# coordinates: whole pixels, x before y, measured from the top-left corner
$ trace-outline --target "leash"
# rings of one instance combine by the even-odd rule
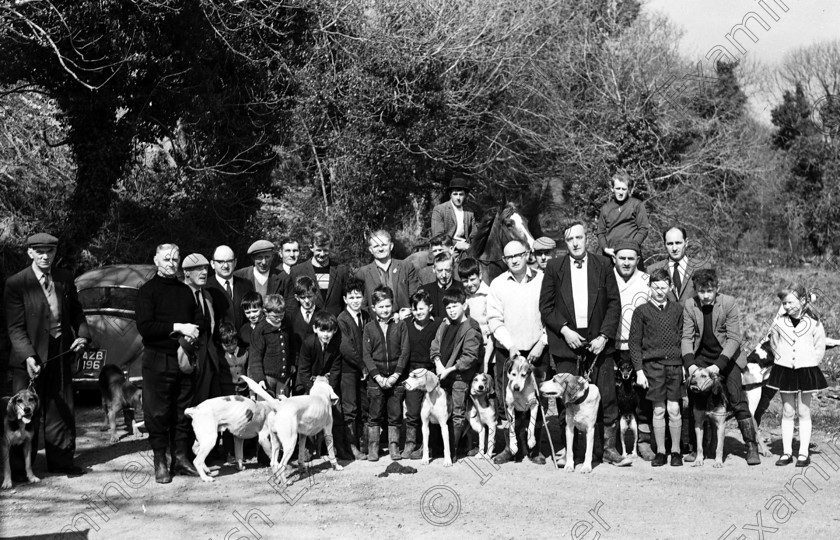
[[[590,364],[588,369],[582,372],[582,367],[585,363],[585,354],[576,354],[577,362],[577,370],[579,374],[583,373],[581,376],[587,380],[587,382],[591,383],[591,374],[594,369],[597,358],[598,357],[594,358]]]
[[[537,384],[533,371],[530,373],[535,389],[536,398],[543,418],[544,428],[547,434],[551,451],[551,456],[555,469],[559,469],[554,446],[544,409],[540,397],[539,387]]]

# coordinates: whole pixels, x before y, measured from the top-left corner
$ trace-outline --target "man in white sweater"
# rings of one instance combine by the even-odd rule
[[[630,240],[623,240],[616,244],[614,253],[616,262],[614,270],[621,300],[621,317],[615,343],[614,363],[617,368],[624,361],[630,361],[630,357],[628,339],[633,315],[635,308],[646,303],[649,298],[649,275],[637,268],[641,248],[637,242]],[[639,433],[638,446],[639,455],[646,461],[651,461],[655,456],[651,448],[651,402],[645,399],[645,390],[639,387],[635,387],[640,397],[636,413]]]
[[[511,241],[504,248],[504,257],[508,270],[493,280],[490,285],[490,293],[487,300],[487,323],[495,343],[495,355],[496,406],[498,418],[505,418],[504,394],[507,383],[504,365],[508,359],[525,356],[533,366],[537,384],[545,379],[547,367],[547,355],[545,351],[547,340],[539,309],[539,297],[544,273],[529,268],[527,264],[529,248],[519,241]],[[546,460],[540,451],[542,427],[544,419],[539,414],[534,433],[538,443],[529,453],[528,457],[533,463],[544,464]],[[495,463],[505,463],[516,457],[507,448],[495,458]]]

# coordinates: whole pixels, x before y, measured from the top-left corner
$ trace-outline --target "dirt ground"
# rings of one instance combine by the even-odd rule
[[[496,467],[481,459],[463,460],[447,470],[439,459],[424,467],[419,461],[400,461],[417,469],[417,474],[377,477],[392,461],[383,457],[378,463],[344,462],[344,471],[331,471],[323,461],[315,461],[315,475],[302,479],[293,473],[294,484],[284,489],[275,482],[269,470],[251,461],[243,473],[230,466],[222,467],[216,483],[204,483],[194,478],[176,477],[170,485],[155,484],[146,440],[133,440],[120,426],[122,441],[109,445],[99,409],[90,404],[79,408],[78,464],[90,469],[85,476],[74,478],[47,475],[40,455],[34,472],[43,478],[39,485],[18,485],[0,495],[0,535],[4,538],[172,538],[189,539],[360,538],[473,537],[492,538],[555,537],[587,538],[701,539],[832,538],[840,525],[840,437],[815,432],[812,465],[804,478],[797,475],[804,469],[774,466],[775,457],[765,458],[760,466],[747,467],[738,431],[729,429],[726,442],[727,459],[722,470],[710,466],[654,469],[641,460],[626,469],[599,464],[589,476],[524,462]],[[780,453],[780,432],[768,429],[774,453]]]

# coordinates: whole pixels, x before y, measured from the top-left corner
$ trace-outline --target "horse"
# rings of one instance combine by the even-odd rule
[[[506,202],[494,210],[489,211],[486,216],[475,228],[470,238],[470,247],[464,256],[476,259],[479,263],[481,270],[481,279],[487,283],[508,269],[503,261],[503,250],[505,245],[512,240],[520,241],[530,249],[533,247],[534,239],[529,227],[540,228],[536,215],[528,220],[519,209],[518,205],[512,202]],[[406,258],[418,271],[432,263],[430,253],[427,249],[413,253]]]

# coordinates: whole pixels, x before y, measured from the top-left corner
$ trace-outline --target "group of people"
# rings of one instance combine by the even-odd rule
[[[449,400],[452,459],[477,452],[467,421],[470,383],[477,372],[494,373],[497,416],[520,432],[527,427],[526,410],[505,417],[506,362],[523,356],[531,363],[537,384],[556,373],[587,374],[601,393],[598,421],[602,461],[620,466],[631,464],[616,448],[618,410],[615,381],[617,364],[632,361],[639,393],[639,454],[655,466],[691,461],[698,442],[693,440],[691,406],[683,406],[687,377],[702,368],[721,377],[748,451],[747,462],[759,463],[755,427],[740,382],[745,363],[737,302],[720,291],[716,270],[686,256],[686,230],[674,225],[662,236],[668,257],[643,273],[641,246],[650,230],[643,202],[632,197],[633,180],[622,172],[611,179],[612,200],[602,208],[596,233],[601,254],[588,252],[588,230],[582,221],[567,222],[562,235],[568,254],[554,258],[555,241],[543,236],[530,245],[513,239],[503,247],[507,270],[487,284],[482,281],[481,262],[465,255],[474,226],[474,215],[463,207],[470,187],[463,179],[452,179],[448,200],[433,209],[429,265],[419,269],[392,256],[393,242],[387,230],[372,231],[366,238],[372,261],[354,273],[331,257],[332,237],[326,229],[313,230],[308,245],[313,257],[298,263],[302,242],[292,238],[254,241],[247,251],[251,264],[238,270],[234,250],[222,244],[209,259],[197,252],[183,257],[177,244],[159,244],[153,257],[158,272],[139,289],[135,320],[144,345],[143,376],[144,413],[158,483],[169,483],[173,474],[198,475],[190,459],[191,427],[184,409],[216,395],[249,394],[240,376],[246,374],[274,395],[305,394],[316,376],[326,376],[341,402],[334,410],[334,433],[340,458],[379,460],[381,430],[387,427],[388,454],[392,460],[421,458],[419,431],[423,391],[407,391],[402,384],[413,369],[434,371]],[[73,463],[74,433],[71,380],[66,352],[83,348],[90,335],[70,275],[50,270],[57,239],[40,233],[28,239],[32,266],[9,279],[5,293],[15,390],[34,382],[45,403],[47,462],[51,469],[82,473]],[[803,287],[795,284],[780,290],[781,310],[769,333],[775,361],[757,421],[776,388],[784,397],[782,465],[792,462],[793,404],[798,399],[800,430],[799,466],[808,465],[809,398],[827,384],[818,366],[825,349],[825,333]],[[535,429],[537,445],[512,452],[509,444],[494,458],[496,463],[525,459],[545,464],[541,443],[545,420],[540,414]]]

